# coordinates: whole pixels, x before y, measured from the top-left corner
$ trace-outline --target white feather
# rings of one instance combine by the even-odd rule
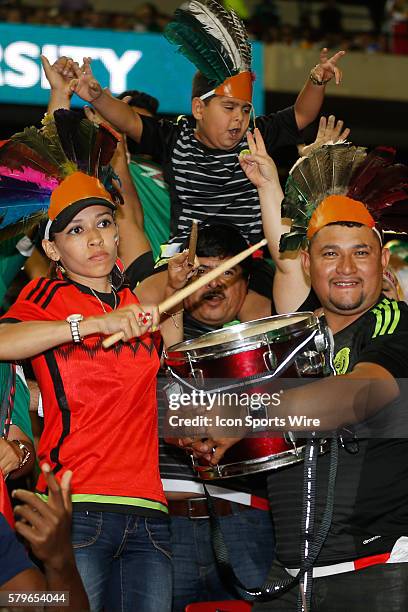
[[[213,36],[223,44],[233,62],[235,70],[239,71],[242,67],[242,60],[239,48],[225,26],[217,16],[205,5],[196,0],[192,0],[186,5],[182,5],[201,23],[206,31]]]
[[[238,46],[241,58],[241,70],[250,71],[252,62],[252,48],[248,38],[244,23],[242,21],[235,12],[234,10],[230,10],[229,12],[232,24],[232,30],[234,33],[234,38]]]

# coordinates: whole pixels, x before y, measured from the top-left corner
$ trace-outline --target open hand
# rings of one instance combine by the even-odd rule
[[[344,123],[341,119],[336,121],[336,117],[334,115],[330,115],[327,120],[323,115],[320,119],[318,131],[316,138],[314,142],[301,148],[300,153],[303,156],[308,156],[316,149],[325,144],[334,144],[340,142],[344,142],[348,137],[350,133],[350,129],[346,128],[343,130]]]

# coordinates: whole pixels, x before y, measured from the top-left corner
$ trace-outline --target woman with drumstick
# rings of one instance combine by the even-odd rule
[[[105,186],[95,177],[77,169],[58,183],[53,176],[41,175],[41,190],[53,185],[42,247],[53,265],[53,278],[37,278],[24,288],[16,302],[0,321],[0,359],[10,361],[30,358],[42,395],[44,411],[44,429],[39,446],[39,461],[50,465],[59,480],[67,470],[72,470],[73,516],[72,535],[77,564],[90,600],[91,610],[142,610],[146,612],[169,611],[171,606],[171,566],[166,502],[163,492],[158,469],[158,442],[156,396],[156,376],[159,366],[159,315],[156,307],[140,305],[136,297],[125,284],[117,256],[118,232],[114,217],[116,205],[113,187],[106,178]],[[102,346],[104,336],[122,331],[124,340],[106,351]],[[41,475],[36,490],[46,498],[48,489]],[[9,140],[7,158],[22,149]],[[21,161],[21,173],[27,172],[28,157]],[[97,137],[108,138],[105,132],[95,128]],[[1,161],[1,172],[5,174],[5,153]],[[80,129],[93,130],[86,122]],[[96,168],[101,178],[103,168]],[[30,178],[37,176],[31,168]],[[30,159],[39,159],[31,152]]]

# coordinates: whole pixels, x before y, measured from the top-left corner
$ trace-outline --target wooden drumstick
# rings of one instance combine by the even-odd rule
[[[197,241],[198,235],[198,222],[194,220],[192,223],[191,231],[190,235],[188,251],[188,264],[193,265],[194,263],[196,252]]]
[[[212,270],[198,278],[190,284],[186,286],[162,302],[158,307],[160,313],[165,312],[175,306],[196,291],[245,259],[260,248],[267,244],[267,239],[263,240],[223,262],[218,266]],[[108,348],[123,338],[123,332],[118,332],[106,338],[102,343],[103,348]]]

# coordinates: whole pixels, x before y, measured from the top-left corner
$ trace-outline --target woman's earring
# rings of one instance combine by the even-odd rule
[[[58,262],[57,260],[57,269],[60,274],[66,274],[66,271],[64,267],[59,260]]]

